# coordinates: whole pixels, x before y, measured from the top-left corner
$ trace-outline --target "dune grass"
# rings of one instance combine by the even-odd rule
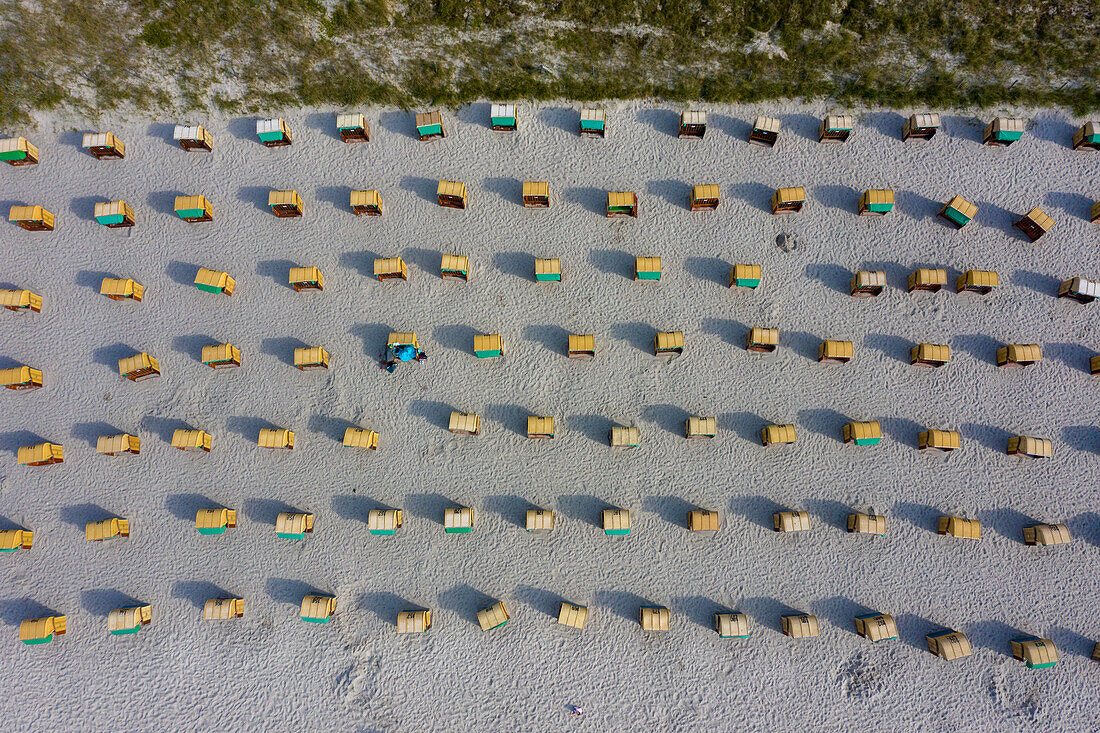
[[[930,107],[1031,105],[1071,107],[1078,115],[1100,108],[1100,34],[1095,33],[1100,7],[1094,0],[1037,0],[1026,6],[966,0],[920,3],[885,0],[794,2],[787,0],[548,0],[227,0],[199,5],[179,0],[42,0],[34,4],[0,0],[0,124],[26,121],[33,110],[67,107],[92,116],[116,109],[187,111],[208,108],[241,113],[298,105],[378,103],[406,107],[422,104],[456,105],[477,99],[622,98],[750,102],[782,97],[829,98],[837,102]]]

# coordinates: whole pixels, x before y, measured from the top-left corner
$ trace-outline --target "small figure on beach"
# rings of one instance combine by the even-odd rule
[[[583,709],[578,706],[570,706],[570,716],[581,716],[583,713]]]
[[[427,358],[425,353],[416,346],[412,344],[396,344],[388,347],[386,357],[380,357],[380,368],[385,370],[391,374],[394,370],[398,362],[402,362],[421,361]]]

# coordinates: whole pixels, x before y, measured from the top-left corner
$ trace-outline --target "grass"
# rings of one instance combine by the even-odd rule
[[[1026,6],[970,0],[916,3],[897,0],[828,0],[820,3],[785,0],[261,0],[223,0],[198,6],[191,0],[0,0],[0,125],[27,122],[35,109],[69,108],[90,116],[120,108],[182,112],[212,108],[239,113],[301,105],[457,105],[477,99],[536,99],[663,98],[677,101],[756,102],[778,97],[829,98],[841,105],[859,103],[906,107],[1067,106],[1080,115],[1100,109],[1100,7],[1095,0],[1034,0]]]

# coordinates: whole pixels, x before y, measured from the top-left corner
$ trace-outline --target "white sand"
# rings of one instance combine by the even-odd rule
[[[816,143],[817,106],[713,108],[705,141],[677,141],[670,107],[611,105],[607,140],[578,139],[570,105],[524,106],[518,135],[490,132],[487,103],[445,115],[451,136],[425,145],[412,138],[412,114],[371,111],[375,140],[359,147],[339,143],[330,111],[286,112],[295,145],[267,150],[255,140],[253,119],[211,120],[214,154],[186,154],[170,141],[173,121],[100,123],[127,142],[127,160],[98,162],[80,150],[73,122],[47,118],[32,136],[43,158],[33,169],[2,168],[2,205],[40,202],[58,215],[53,234],[0,226],[1,281],[43,294],[43,313],[0,317],[0,367],[24,363],[44,369],[45,389],[0,395],[0,516],[35,531],[35,549],[0,558],[5,660],[0,715],[27,730],[64,730],[83,724],[121,729],[576,730],[1084,730],[1095,726],[1100,667],[1086,658],[1100,632],[1100,530],[1094,474],[1100,437],[1088,357],[1098,349],[1097,309],[1053,296],[1062,277],[1098,277],[1098,230],[1086,217],[1099,188],[1097,156],[1068,149],[1074,118],[1035,111],[1024,140],[1004,150],[982,147],[970,113],[945,115],[943,132],[931,143],[901,143],[899,113],[865,113],[846,146]],[[904,292],[905,276],[917,265],[998,270],[1004,288],[990,297]],[[389,330],[417,330],[430,359],[386,375],[374,364]],[[1054,671],[1029,671],[1008,655],[1017,633],[1051,636],[1063,655]],[[68,614],[68,634],[48,646],[22,647],[16,625],[48,610]],[[926,653],[923,635],[945,625],[970,635],[975,655],[950,664]],[[902,639],[874,645],[853,634],[852,616],[868,609],[895,614]],[[108,636],[106,612],[136,601],[153,604],[153,623],[134,637]],[[1061,548],[1025,548],[1019,532],[1028,521],[1066,521],[1075,541]],[[1040,342],[1046,359],[1033,369],[997,370],[993,352],[1004,341]],[[160,359],[163,378],[140,384],[119,381],[116,359],[144,349]],[[964,448],[949,457],[919,455],[915,435],[927,426],[960,429]],[[297,603],[311,588],[339,595],[337,614],[327,627],[300,622]],[[1054,439],[1054,460],[1034,463],[1004,455],[1006,438],[1020,432]],[[316,513],[316,531],[302,543],[275,538],[274,516],[289,507]],[[194,511],[220,504],[239,510],[239,526],[218,538],[196,534]],[[872,506],[889,517],[887,538],[849,536],[842,529],[847,512]],[[981,205],[976,220],[959,233],[935,219],[939,204],[958,192]],[[198,192],[214,202],[216,222],[192,226],[173,217],[173,196]],[[116,198],[132,203],[139,223],[129,232],[95,224],[93,202]],[[63,466],[18,467],[15,448],[41,439],[65,444]],[[229,340],[243,351],[243,368],[219,373],[198,363],[201,345]],[[943,512],[982,519],[981,543],[937,537],[934,519]],[[867,187],[894,187],[898,204],[887,218],[857,218],[855,200]],[[1015,216],[1037,204],[1057,219],[1055,230],[1033,245],[1011,226]],[[844,447],[839,430],[848,419],[879,419],[886,437],[878,447]],[[875,300],[849,298],[846,282],[857,268],[885,269],[890,288]],[[940,371],[909,366],[908,346],[924,340],[951,344],[954,360]],[[747,145],[748,120],[778,110],[785,126],[776,150]],[[265,209],[268,188],[293,188],[307,201],[304,219],[278,220]],[[772,189],[806,185],[810,200],[801,215],[772,218],[766,207]],[[710,615],[726,607],[747,612],[754,633],[747,641],[718,639]],[[238,280],[233,298],[204,294],[190,285],[198,265],[227,270]],[[145,303],[114,302],[97,294],[104,274],[135,278],[146,286]],[[96,436],[127,431],[141,435],[141,456],[114,459],[94,454]],[[117,514],[132,521],[129,540],[85,543],[83,523]],[[777,629],[786,608],[818,614],[821,638],[789,641]],[[200,623],[202,601],[222,594],[247,598],[243,620]],[[375,506],[403,507],[406,525],[395,538],[369,536],[364,518]],[[434,610],[434,629],[419,639],[395,634],[395,612],[419,605]],[[171,431],[185,424],[212,432],[213,452],[195,456],[170,449]],[[601,214],[606,190],[637,190],[639,219],[610,222]],[[723,530],[712,540],[688,535],[683,514],[696,505],[720,510]],[[329,373],[301,373],[289,365],[295,345],[324,345],[333,355]],[[464,214],[433,204],[437,178],[465,180],[472,204]],[[720,183],[724,200],[716,213],[692,213],[684,206],[691,183]],[[318,265],[326,277],[325,293],[295,293],[285,282],[291,264]],[[857,357],[843,368],[815,363],[820,338],[853,339]],[[560,522],[551,537],[530,537],[519,526],[529,505],[555,508]],[[355,218],[347,207],[350,188],[380,188],[387,215]],[[522,179],[550,180],[554,208],[530,212],[517,204]],[[766,455],[758,436],[765,422],[796,422],[798,443]],[[730,263],[762,263],[764,284],[754,293],[724,287]],[[456,502],[477,508],[474,534],[445,536],[441,511]],[[780,327],[781,350],[763,358],[742,348],[751,325]],[[811,531],[782,537],[769,529],[774,509],[808,509]],[[635,623],[638,605],[671,607],[672,632],[646,636]],[[634,533],[608,539],[596,525],[606,505],[632,509]],[[468,254],[474,274],[467,285],[438,279],[439,253]],[[513,621],[488,634],[475,625],[475,611],[496,597],[507,602]],[[683,329],[688,348],[674,361],[651,355],[653,331]],[[410,282],[375,282],[371,259],[399,254],[409,262]],[[444,429],[451,409],[481,412],[482,436],[457,439]],[[344,449],[338,441],[350,423],[381,432],[377,454]],[[297,431],[293,453],[260,450],[256,434],[269,424]],[[599,352],[589,364],[564,358],[567,333],[594,332]],[[502,332],[508,356],[491,362],[472,356],[473,334]],[[714,441],[685,441],[681,423],[691,414],[718,416]],[[615,453],[606,443],[613,422],[640,426],[642,447]],[[584,633],[554,624],[561,599],[591,607]],[[663,256],[661,283],[631,281],[634,255]],[[534,284],[533,257],[562,257],[564,283]],[[527,415],[555,415],[558,433],[552,442],[524,438]],[[775,246],[777,233],[794,235],[793,252]]]

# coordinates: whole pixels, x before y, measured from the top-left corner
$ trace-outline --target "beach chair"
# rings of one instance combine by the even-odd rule
[[[256,134],[262,144],[267,147],[275,147],[288,146],[292,144],[292,135],[289,127],[282,118],[273,118],[275,119],[259,120],[256,121]]]
[[[296,292],[300,292],[304,290],[324,290],[324,279],[322,274],[318,268],[314,266],[306,266],[304,267],[294,267],[290,268],[288,279],[288,283]]]
[[[952,516],[940,516],[937,522],[937,534],[942,535],[948,535],[959,538],[977,540],[981,540],[981,526],[979,520]]]
[[[301,217],[304,212],[304,203],[300,196],[296,190],[270,190],[268,198],[268,206],[276,217],[281,218],[292,218]]]
[[[488,607],[480,610],[477,614],[477,620],[483,631],[492,630],[504,626],[508,621],[510,617],[508,612],[503,602],[498,601]]]
[[[818,134],[820,143],[842,143],[847,141],[850,136],[853,126],[853,117],[850,115],[828,115],[820,122]]]
[[[589,611],[587,607],[580,606],[569,603],[561,602],[559,609],[559,613],[557,623],[561,625],[583,630],[586,623]]]
[[[41,371],[27,366],[22,366],[5,369],[0,369],[0,385],[8,389],[17,391],[38,389],[43,386],[43,376]]]
[[[6,309],[17,313],[34,312],[40,312],[42,307],[43,301],[41,296],[27,289],[4,289],[0,291],[0,306]]]
[[[689,207],[691,211],[708,211],[717,209],[720,201],[719,188],[718,184],[707,184],[703,185],[693,185],[689,198]]]
[[[441,207],[460,209],[464,210],[467,206],[467,191],[466,184],[462,182],[440,180],[437,189],[437,199]]]
[[[739,263],[734,265],[730,270],[729,279],[729,287],[742,287],[754,289],[760,285],[762,277],[762,269],[761,265]]]
[[[332,596],[313,594],[308,594],[303,597],[300,607],[300,619],[309,623],[328,623],[336,609],[337,598]]]
[[[88,522],[85,527],[85,537],[88,542],[100,542],[121,537],[126,539],[130,534],[130,527],[129,520],[123,518],[114,517],[103,520]]]
[[[977,206],[960,196],[956,195],[941,207],[938,215],[946,220],[957,229],[961,229],[973,219],[977,211]]]
[[[529,416],[527,420],[527,437],[530,439],[550,439],[554,438],[554,418],[551,416]]]
[[[720,638],[728,639],[729,638],[746,639],[750,637],[750,633],[747,615],[741,612],[733,611],[735,612],[719,612],[714,614],[714,622],[715,628]]]
[[[593,359],[595,355],[595,343],[593,334],[570,334],[568,338],[567,351],[567,356],[572,359],[576,359],[585,361]]]
[[[523,181],[521,194],[523,204],[525,208],[550,208],[549,187],[548,182],[542,181]]]
[[[1100,282],[1095,281],[1079,277],[1074,277],[1061,282],[1058,291],[1058,298],[1064,297],[1074,299],[1081,303],[1090,303],[1100,296]]]
[[[805,188],[800,186],[796,187],[778,188],[773,194],[770,201],[770,207],[773,215],[786,214],[800,212],[805,204],[806,199]]]
[[[243,617],[245,606],[245,600],[242,598],[216,598],[207,600],[203,606],[202,617],[203,620],[228,620]]]
[[[473,508],[467,507],[450,507],[444,510],[444,525],[445,533],[452,534],[462,534],[471,533],[473,528],[475,512]]]
[[[972,655],[972,647],[970,641],[963,633],[946,629],[927,634],[925,638],[929,652],[946,660],[950,661]]]
[[[715,437],[716,433],[716,417],[694,416],[685,419],[685,437],[691,439],[710,439]]]
[[[876,297],[881,294],[886,286],[886,276],[884,271],[861,271],[856,272],[850,280],[850,294],[854,297],[867,298],[872,297]]]
[[[401,257],[395,257],[391,258],[376,258],[373,263],[374,276],[381,282],[386,280],[395,279],[408,280],[407,265]]]
[[[752,126],[748,140],[752,144],[768,147],[774,147],[777,141],[781,123],[778,118],[763,116],[757,116]]]
[[[310,371],[324,369],[328,370],[330,354],[322,347],[299,347],[294,349],[294,366],[302,371]]]
[[[345,447],[350,447],[373,450],[377,450],[378,444],[378,434],[376,431],[363,428],[353,427],[348,427],[345,431],[342,443]]]
[[[612,448],[627,448],[631,449],[639,447],[640,443],[640,431],[638,427],[618,426],[613,426],[610,432],[609,441]]]
[[[304,539],[306,534],[312,533],[314,528],[314,517],[313,513],[289,512],[284,512],[277,515],[275,526],[276,536],[283,539]]]
[[[1055,667],[1060,657],[1054,642],[1049,639],[1036,637],[1024,637],[1011,640],[1010,647],[1013,658],[1022,661],[1028,669],[1043,669]]]
[[[53,231],[55,223],[55,218],[53,214],[40,205],[12,205],[9,210],[9,221],[28,231]]]
[[[37,164],[39,159],[39,149],[23,137],[0,139],[0,160],[12,166],[21,166]]]
[[[131,454],[136,455],[140,453],[140,436],[125,434],[99,436],[97,439],[96,450],[97,454],[112,456]]]
[[[123,200],[106,202],[99,202],[94,205],[93,214],[96,222],[109,228],[126,228],[135,226],[135,217],[133,209]]]
[[[639,608],[639,622],[643,630],[649,632],[666,632],[670,630],[670,612],[668,608],[643,606]]]
[[[912,292],[916,290],[937,292],[946,285],[947,281],[946,269],[941,268],[919,268],[909,275],[908,282],[908,292]]]
[[[857,213],[862,216],[883,216],[892,210],[895,200],[894,191],[890,189],[868,189],[860,197],[857,207]]]
[[[681,112],[679,119],[678,132],[678,138],[682,139],[687,138],[695,138],[700,139],[704,138],[707,127],[707,112],[700,110],[687,110]]]
[[[528,533],[539,534],[547,534],[553,531],[555,524],[555,511],[547,509],[531,509],[526,512],[525,521],[525,528]]]
[[[659,332],[655,334],[654,341],[654,353],[658,356],[666,354],[672,354],[677,355],[682,354],[684,347],[684,339],[683,332],[679,331],[672,332]]]
[[[122,377],[134,382],[138,382],[150,379],[160,378],[159,360],[143,352],[136,355],[122,358],[118,362],[118,371]]]
[[[854,344],[850,341],[826,340],[819,343],[818,356],[818,362],[830,364],[845,364],[851,360],[854,356]]]
[[[182,149],[188,152],[203,151],[212,152],[212,135],[204,126],[174,125],[173,138]]]
[[[138,302],[142,302],[144,291],[144,287],[132,279],[102,278],[100,289],[100,293],[113,300],[119,301],[124,300],[132,300]]]
[[[1018,118],[995,117],[983,130],[982,141],[984,145],[1006,147],[1022,138],[1025,126],[1025,120]]]
[[[1008,438],[1006,451],[1008,455],[1018,455],[1030,458],[1037,458],[1050,459],[1052,455],[1052,443],[1050,439],[1027,436],[1013,436]]]
[[[803,613],[794,613],[781,615],[781,626],[783,634],[791,638],[805,638],[816,637],[820,635],[819,623],[815,615]]]
[[[136,633],[145,625],[151,623],[152,605],[137,606],[115,609],[109,612],[107,619],[108,632],[112,635],[127,635]]]
[[[33,545],[33,531],[20,528],[10,529],[0,530],[0,552],[17,552],[20,550],[31,550]]]
[[[842,433],[842,439],[845,444],[853,444],[862,446],[879,444],[882,438],[882,430],[878,420],[861,422],[855,421],[847,423],[843,426]]]
[[[909,116],[903,126],[902,136],[903,142],[913,138],[926,140],[933,138],[941,126],[941,122],[940,115],[935,113],[923,113],[919,114],[913,114]]]
[[[203,363],[214,369],[223,369],[236,368],[241,365],[241,354],[239,349],[231,344],[227,343],[223,344],[211,345],[202,347],[200,358]]]
[[[441,259],[441,266],[440,273],[441,279],[445,279],[460,280],[464,282],[468,281],[469,277],[469,260],[467,256],[444,254]]]
[[[416,113],[415,118],[415,123],[418,136],[421,141],[427,141],[436,138],[445,138],[446,134],[439,109],[424,113]]]
[[[1061,523],[1052,524],[1038,524],[1022,527],[1023,543],[1030,546],[1051,546],[1071,543],[1071,536],[1067,526]]]
[[[431,627],[431,610],[403,610],[398,613],[396,621],[397,633],[402,634],[427,632]]]
[[[381,216],[383,212],[382,207],[382,200],[378,190],[350,191],[350,206],[353,212],[358,216],[364,215],[371,216]]]
[[[516,131],[518,127],[517,109],[515,104],[499,104],[495,103],[490,105],[490,127],[495,131]]]
[[[1100,150],[1100,122],[1094,121],[1087,121],[1074,132],[1071,138],[1071,146],[1073,150]]]
[[[204,430],[182,429],[178,429],[173,432],[171,442],[171,446],[180,450],[189,451],[197,451],[210,452],[212,445],[212,436]]]
[[[82,143],[81,147],[98,160],[109,159],[123,159],[125,155],[125,144],[112,133],[87,133],[82,136]]]
[[[224,294],[228,296],[232,295],[235,288],[235,280],[225,272],[212,270],[202,267],[200,267],[193,282],[197,288],[205,292],[217,294]]]
[[[638,214],[637,196],[635,192],[628,191],[626,192],[608,192],[607,197],[607,205],[606,210],[607,218],[636,218]]]
[[[713,537],[720,529],[720,519],[719,514],[716,510],[696,509],[687,511],[687,527],[690,532],[699,534],[705,536]]]
[[[872,613],[854,617],[855,627],[858,635],[874,643],[878,643],[882,641],[898,639],[899,637],[895,620],[891,614]]]
[[[403,526],[403,512],[399,509],[373,509],[368,512],[368,530],[371,535],[391,536],[396,534],[397,530]]]
[[[1039,207],[1034,207],[1014,222],[1014,226],[1021,230],[1032,242],[1036,241],[1051,229],[1055,223],[1052,217],[1051,217]]]
[[[794,424],[770,424],[763,427],[761,431],[761,436],[762,444],[766,447],[777,445],[794,443],[796,439],[796,432]]]
[[[198,532],[203,535],[219,535],[225,533],[228,529],[236,527],[237,514],[235,510],[223,508],[197,510],[196,514],[195,527]]]
[[[287,429],[269,428],[263,428],[259,431],[258,442],[259,447],[273,449],[294,449],[295,433]]]
[[[998,273],[990,271],[969,270],[957,277],[956,284],[956,293],[971,292],[986,295],[999,287],[999,278]]]
[[[49,643],[53,641],[55,637],[66,634],[66,615],[57,615],[40,618],[23,620],[19,626],[19,640],[26,645],[33,645]]]
[[[1042,352],[1039,344],[1008,344],[998,349],[996,356],[997,367],[1021,367],[1033,365],[1042,360]]]
[[[204,195],[192,195],[190,196],[176,196],[174,200],[174,211],[181,220],[191,223],[208,222],[213,220],[213,214],[212,205]]]
[[[336,127],[342,141],[348,143],[368,142],[370,139],[370,128],[366,121],[365,116],[359,113],[336,114]]]
[[[628,509],[608,508],[602,511],[601,516],[602,527],[606,535],[613,536],[628,535],[631,530],[631,513]]]
[[[753,352],[766,353],[774,352],[777,349],[779,332],[777,328],[751,327],[746,337],[746,349]]]
[[[583,107],[580,113],[579,134],[582,136],[605,138],[606,117],[604,108],[587,107]]]
[[[64,461],[62,444],[44,443],[28,446],[22,446],[17,449],[17,463],[21,465],[34,466],[42,466],[60,463]]]
[[[782,511],[773,513],[772,517],[773,521],[773,530],[776,532],[787,532],[808,531],[810,528],[808,511],[800,510],[793,511]]]
[[[961,439],[958,431],[950,430],[928,429],[918,434],[918,449],[922,452],[948,452],[959,449],[961,444]]]
[[[882,515],[878,515],[870,513],[855,512],[848,515],[846,524],[847,532],[853,534],[872,534],[880,536],[886,536],[886,518]]]
[[[473,337],[473,349],[474,355],[478,358],[499,358],[504,356],[504,350],[502,336],[499,334],[478,334]]]
[[[662,272],[662,263],[660,257],[635,257],[635,270],[634,281],[645,280],[660,281]]]
[[[562,279],[562,270],[560,258],[537,258],[535,262],[534,275],[536,282],[560,282]]]

